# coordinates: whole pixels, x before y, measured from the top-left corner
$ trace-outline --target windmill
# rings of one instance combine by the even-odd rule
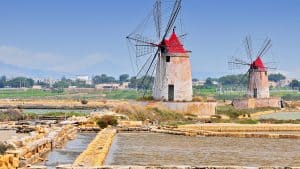
[[[265,62],[263,61],[264,57],[270,49],[272,47],[271,40],[272,39],[267,38],[263,41],[262,45],[255,56],[254,51],[252,47],[252,41],[250,35],[245,38],[244,44],[246,53],[248,60],[241,59],[236,57],[232,57],[229,62],[228,61],[230,67],[233,68],[248,67],[248,69],[246,75],[248,78],[247,92],[247,96],[251,98],[269,98],[270,96],[269,92],[268,71],[269,70],[275,68],[268,66],[266,66],[266,63],[272,64],[274,62]]]
[[[174,26],[181,9],[181,0],[172,1],[173,3],[170,11],[165,15],[163,14],[161,9],[167,9],[162,7],[162,0],[157,0],[154,5],[153,9],[145,20],[134,32],[127,36],[129,43],[132,44],[136,53],[134,59],[138,68],[137,74],[136,78],[141,77],[141,80],[138,85],[141,88],[150,83],[150,79],[154,74],[154,83],[152,87],[152,95],[155,100],[170,101],[192,101],[192,83],[189,51],[185,50],[180,39],[184,36],[178,36]],[[150,20],[154,21],[154,30],[152,29],[147,33],[144,29],[149,28],[146,23]],[[142,31],[138,31],[138,29],[143,29]],[[149,38],[145,35],[152,36]],[[155,39],[157,40],[150,40]]]

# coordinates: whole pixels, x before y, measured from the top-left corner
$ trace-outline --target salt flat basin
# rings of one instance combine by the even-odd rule
[[[218,137],[191,137],[153,133],[120,133],[116,135],[109,153],[105,162],[106,165],[215,165],[220,166],[227,165],[250,166],[300,166],[300,140],[290,139],[276,139],[254,138],[240,138]]]
[[[29,133],[16,133],[16,131],[14,130],[0,130],[0,141],[5,141],[15,139],[20,139],[27,136],[31,136],[30,135]]]
[[[300,119],[300,112],[275,112],[273,113],[267,114],[258,116],[259,119],[270,119],[285,120],[295,120]]]

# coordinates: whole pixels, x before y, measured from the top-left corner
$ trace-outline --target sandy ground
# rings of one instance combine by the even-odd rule
[[[0,141],[3,141],[15,138],[21,138],[25,136],[27,136],[30,134],[17,133],[13,130],[0,130]]]

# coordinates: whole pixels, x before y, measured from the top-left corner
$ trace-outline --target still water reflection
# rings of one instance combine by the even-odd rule
[[[210,137],[190,137],[171,135],[148,133],[121,133],[116,136],[105,163],[109,165],[229,165],[252,166],[300,166],[300,140],[284,139],[247,138]]]
[[[95,137],[96,133],[79,133],[76,138],[76,139],[69,141],[64,147],[60,149],[56,149],[49,153],[46,158],[48,160],[45,162],[43,162],[38,165],[43,165],[47,166],[48,169],[55,168],[55,166],[62,164],[72,164],[75,160],[78,155],[82,152],[93,139]]]

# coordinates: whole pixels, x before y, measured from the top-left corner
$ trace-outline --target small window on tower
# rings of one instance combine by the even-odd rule
[[[170,62],[170,56],[166,56],[166,62]]]

